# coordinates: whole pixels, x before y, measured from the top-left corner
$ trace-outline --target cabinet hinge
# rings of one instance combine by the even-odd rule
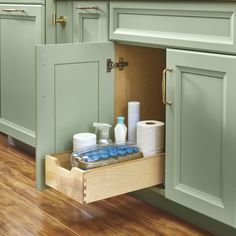
[[[123,70],[124,68],[124,67],[128,66],[128,62],[123,59],[125,58],[119,58],[118,62],[114,62],[110,59],[107,59],[107,72],[112,72],[110,71],[114,68],[118,68],[119,70]]]

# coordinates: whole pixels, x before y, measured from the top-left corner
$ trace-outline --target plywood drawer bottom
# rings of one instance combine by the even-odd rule
[[[82,203],[88,203],[133,191],[156,185],[162,183],[164,172],[164,154],[159,154],[155,156],[143,158],[97,168],[88,170],[83,170],[75,167],[71,168],[70,163],[70,152],[46,156],[46,184],[51,187]]]

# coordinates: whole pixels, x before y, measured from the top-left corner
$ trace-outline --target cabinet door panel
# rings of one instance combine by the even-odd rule
[[[211,71],[208,76],[205,71],[198,70],[182,71],[181,85],[182,91],[180,105],[181,103],[180,136],[180,144],[178,153],[181,160],[180,165],[181,172],[180,173],[181,183],[217,197],[220,199],[220,195],[222,186],[220,179],[221,178],[222,144],[221,146],[223,131],[223,89],[223,83],[224,75],[219,73],[219,75],[211,76]]]
[[[34,22],[28,21],[22,22],[20,21],[1,19],[1,62],[1,85],[2,89],[1,94],[1,117],[9,121],[27,128],[31,130],[35,130],[35,119],[31,119],[30,115],[26,116],[24,115],[34,113],[35,106],[33,94],[35,93],[34,78],[34,64],[32,60],[34,57],[34,39],[35,35],[28,32],[34,32]],[[24,44],[20,45],[16,43],[16,37],[20,42],[24,42]],[[29,66],[27,70],[22,70],[26,64]],[[23,54],[25,58],[21,58]],[[18,99],[14,99],[15,96]],[[29,99],[30,96],[33,99]]]
[[[6,5],[2,4],[0,7],[0,39],[1,61],[1,107],[0,130],[16,138],[33,146],[35,145],[35,131],[36,127],[35,120],[35,44],[43,42],[42,25],[41,19],[43,8],[42,6],[10,5]],[[4,9],[11,9],[24,10],[24,12],[13,12],[9,13],[4,11]]]
[[[99,83],[99,77],[98,73],[99,67],[98,62],[88,62],[89,63],[64,64],[55,66],[55,119],[56,153],[64,150],[68,150],[72,148],[71,143],[72,145],[71,139],[73,135],[78,132],[88,132],[93,122],[98,120]]]
[[[99,41],[99,20],[98,18],[99,16],[95,14],[94,15],[90,14],[82,14],[78,17],[80,18],[79,21],[78,28],[80,28],[79,40],[78,38],[77,41],[79,42],[94,42]],[[74,41],[76,37],[75,35],[74,39]]]
[[[46,154],[57,152],[64,150],[71,150],[72,146],[73,134],[80,132],[90,132],[93,122],[98,122],[113,123],[114,119],[114,82],[113,73],[106,73],[106,59],[114,57],[113,43],[106,43],[92,43],[37,46],[36,52],[37,56],[37,140],[36,148],[37,180],[37,187],[41,189],[44,185],[44,160]]]
[[[167,65],[174,70],[167,75],[168,88],[167,90],[168,100],[172,100],[173,104],[167,107],[167,139],[166,196],[171,199],[186,206],[230,225],[235,225],[235,188],[233,181],[235,178],[235,172],[232,167],[236,164],[235,157],[236,147],[232,142],[236,136],[236,126],[234,121],[236,118],[236,114],[233,101],[235,97],[233,90],[236,86],[234,66],[236,62],[236,57],[231,56],[173,50],[168,50],[167,55]]]
[[[76,3],[78,2],[73,3],[73,42],[90,42],[107,41],[108,39],[108,7],[106,2],[99,1],[93,2],[83,1],[79,1],[81,2]]]

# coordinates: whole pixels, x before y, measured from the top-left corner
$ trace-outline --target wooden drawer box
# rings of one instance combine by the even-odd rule
[[[234,17],[236,10],[236,3],[222,3],[210,2],[206,3],[202,2],[170,2],[166,3],[162,2],[112,2],[110,4],[110,39],[118,41],[134,42],[167,47],[176,47],[225,52],[234,53],[236,52],[235,31],[235,24],[236,18]]]
[[[88,170],[84,170],[74,167],[71,170],[70,161],[70,152],[46,156],[46,184],[51,187],[82,203],[88,203],[107,198],[133,191],[152,186],[162,183],[164,172],[164,154],[160,154],[152,157],[147,157],[107,166],[97,168]]]

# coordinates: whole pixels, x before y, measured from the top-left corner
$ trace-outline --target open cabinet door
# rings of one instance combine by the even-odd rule
[[[37,94],[37,112],[36,116],[37,124],[36,159],[36,172],[37,188],[42,189],[45,185],[45,180],[44,175],[45,169],[44,165],[45,155],[51,153],[59,152],[72,149],[72,139],[73,134],[81,132],[90,132],[93,122],[98,122],[113,123],[114,119],[114,77],[113,72],[108,73],[106,70],[106,62],[108,58],[114,59],[114,48],[113,43],[106,42],[104,43],[64,44],[52,45],[41,45],[36,47],[37,65],[37,82],[36,86]]]

